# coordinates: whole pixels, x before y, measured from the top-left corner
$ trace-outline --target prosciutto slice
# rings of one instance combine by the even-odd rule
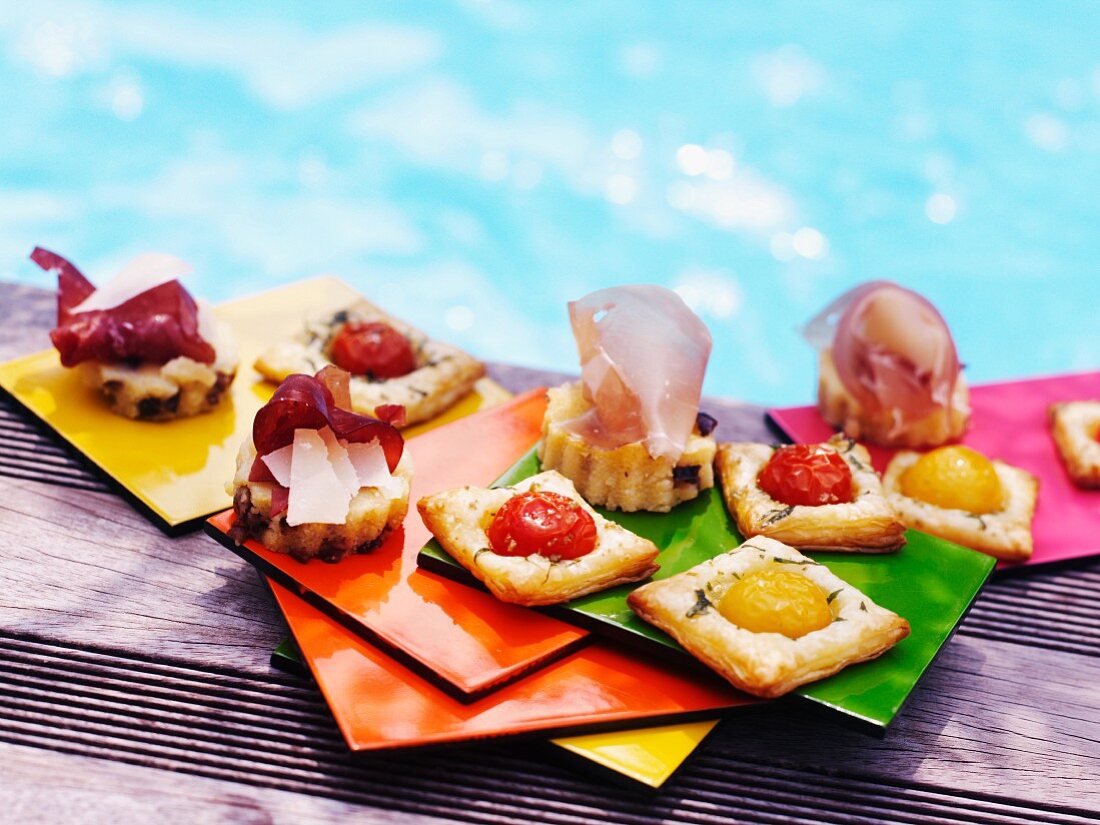
[[[296,526],[305,523],[342,523],[346,520],[350,502],[361,487],[378,487],[388,495],[393,494],[393,472],[401,458],[405,440],[391,423],[350,412],[341,405],[350,403],[348,374],[330,365],[313,376],[294,374],[284,380],[268,403],[257,413],[253,427],[253,440],[257,453],[247,480],[273,484],[271,518],[286,513],[287,525]]]
[[[207,365],[215,361],[215,348],[201,336],[198,305],[177,278],[166,277],[179,271],[180,261],[169,256],[153,255],[140,256],[124,269],[118,283],[105,290],[107,294],[98,299],[99,291],[71,262],[53,252],[36,247],[30,258],[45,270],[58,273],[58,321],[50,336],[64,366],[71,367],[86,361],[110,363],[130,360],[162,364],[182,355]],[[143,279],[154,286],[138,292]]]
[[[377,440],[385,456],[387,466],[392,474],[402,456],[405,441],[399,431],[387,422],[354,413],[337,405],[329,388],[321,378],[295,373],[284,380],[268,403],[258,411],[253,424],[253,440],[259,458],[294,443],[294,432],[299,429],[320,430],[328,426],[337,438],[348,443],[367,443]],[[264,464],[263,470],[254,464],[252,473],[259,475],[270,472]],[[260,481],[268,478],[253,478],[250,473],[250,480]],[[331,379],[331,373],[324,377]]]
[[[580,357],[584,396],[594,406],[568,426],[593,443],[609,449],[642,440],[651,456],[677,460],[683,452],[696,421],[705,369],[713,343],[708,329],[674,291],[656,285],[633,285],[599,290],[569,304],[570,318]]]
[[[954,342],[944,319],[929,301],[917,293],[889,281],[874,281],[856,287],[835,300],[803,328],[804,337],[818,349],[830,349],[840,382],[871,413],[889,410],[895,414],[898,431],[938,409],[949,409],[961,367]]]

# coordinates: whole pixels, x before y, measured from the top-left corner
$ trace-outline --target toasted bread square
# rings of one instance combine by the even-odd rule
[[[547,471],[528,478],[513,487],[490,489],[466,487],[422,498],[417,505],[425,524],[447,552],[480,581],[500,600],[528,606],[557,604],[620,584],[646,578],[659,568],[655,561],[659,549],[651,542],[602,517],[582,499],[571,482],[557,472]],[[487,528],[496,512],[517,493],[541,490],[553,492],[573,499],[593,517],[598,532],[595,550],[577,559],[554,561],[538,554],[525,557],[499,555],[491,551]]]
[[[675,576],[639,587],[628,598],[629,605],[639,616],[673,636],[687,651],[742,690],[765,698],[779,697],[801,685],[832,675],[848,665],[877,657],[910,633],[907,620],[884,608],[816,562],[780,542],[761,536]],[[828,594],[833,620],[829,625],[793,640],[779,633],[749,631],[727,620],[716,607],[729,590],[743,575],[778,564],[807,577]]]
[[[857,440],[889,447],[935,447],[959,438],[966,432],[970,419],[969,392],[965,376],[960,373],[956,382],[949,408],[935,410],[920,420],[908,426],[899,434],[895,434],[896,423],[892,410],[885,410],[875,413],[867,411],[842,383],[829,350],[822,350],[819,361],[818,407],[825,421]]]
[[[346,323],[354,321],[378,321],[386,323],[408,339],[416,356],[417,368],[406,375],[387,379],[374,379],[369,376],[352,375],[350,389],[353,411],[371,416],[379,405],[397,404],[405,406],[407,425],[428,420],[449,407],[472,390],[476,381],[485,374],[484,364],[457,347],[432,339],[418,329],[388,314],[364,299],[347,308],[308,319],[303,331],[293,338],[270,347],[255,362],[255,369],[270,380],[277,383],[294,373],[314,374],[332,362],[329,354],[333,340]]]
[[[726,443],[719,446],[717,464],[724,500],[742,535],[747,539],[761,534],[801,549],[873,553],[891,552],[905,545],[905,528],[883,493],[881,482],[864,447],[838,434],[820,446],[834,451],[847,463],[852,473],[853,501],[848,503],[790,506],[776,500],[758,486],[758,476],[775,451],[774,447],[757,443]]]
[[[1026,471],[996,460],[992,462],[1005,493],[1006,501],[1001,511],[980,515],[960,509],[943,508],[902,494],[901,480],[905,472],[919,460],[921,453],[904,450],[897,453],[888,466],[883,478],[883,490],[906,526],[926,532],[1007,561],[1024,561],[1034,552],[1031,525],[1038,493],[1038,479]]]
[[[584,396],[581,382],[577,382],[550,389],[538,452],[543,468],[557,470],[572,481],[586,501],[614,510],[667,512],[680,503],[696,498],[700,492],[714,486],[713,464],[716,447],[714,439],[695,432],[689,436],[684,453],[674,462],[666,458],[652,458],[643,442],[634,442],[612,449],[606,449],[587,442],[582,436],[568,428],[568,423],[588,410],[591,406]]]
[[[237,469],[233,480],[225,487],[233,499],[236,520],[230,535],[238,544],[253,538],[270,551],[288,554],[303,563],[315,557],[332,564],[353,553],[365,553],[379,546],[388,534],[402,524],[407,513],[413,472],[411,458],[406,450],[394,472],[392,489],[362,488],[351,500],[347,517],[343,524],[307,523],[291,526],[286,523],[286,514],[271,517],[273,485],[265,482],[249,482],[248,477],[256,457],[255,446],[250,437],[242,445],[237,457]]]
[[[1049,409],[1052,436],[1060,456],[1073,483],[1079,487],[1089,489],[1100,488],[1100,443],[1097,439],[1097,434],[1100,430],[1100,401],[1074,401],[1053,404]]]

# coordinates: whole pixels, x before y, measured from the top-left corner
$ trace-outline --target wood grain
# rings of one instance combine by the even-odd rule
[[[313,686],[270,670],[267,656],[286,628],[252,569],[199,534],[169,540],[115,495],[4,476],[0,466],[0,713],[1,821],[18,809],[20,821],[78,821],[167,819],[193,812],[197,821],[327,821],[358,815],[365,821],[392,822],[391,810],[475,822],[707,822],[1086,822],[1100,814],[1100,795],[1092,782],[1100,757],[1100,564],[1000,580],[990,585],[884,740],[869,739],[800,704],[782,703],[728,720],[659,795],[646,799],[585,780],[547,765],[530,744],[496,745],[351,762]],[[38,349],[53,306],[48,293],[0,284],[0,358]],[[707,401],[724,438],[771,439],[758,408]],[[515,390],[559,380],[560,376],[495,364],[493,376]],[[42,444],[42,456],[66,457]]]
[[[0,821],[26,825],[66,823],[104,823],[133,822],[199,825],[270,825],[277,822],[292,822],[307,825],[338,821],[373,825],[389,825],[393,823],[437,823],[442,821],[431,817],[363,808],[319,797],[176,774],[40,749],[0,743],[0,757],[7,786]]]

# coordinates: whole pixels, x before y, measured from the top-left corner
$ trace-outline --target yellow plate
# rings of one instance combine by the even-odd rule
[[[209,414],[166,422],[133,421],[111,413],[95,392],[85,387],[73,371],[61,367],[55,350],[43,351],[0,364],[0,386],[119,484],[162,529],[174,534],[198,525],[203,519],[232,505],[223,485],[233,475],[237,450],[250,432],[255,412],[270,398],[275,386],[263,380],[250,366],[264,349],[299,330],[306,314],[338,309],[362,297],[353,289],[334,277],[320,277],[218,305],[214,312],[231,326],[239,348],[241,369],[231,388],[230,398]],[[481,379],[474,392],[430,425],[436,425],[505,400],[509,394],[490,380]],[[419,428],[411,428],[407,434],[415,435]]]
[[[685,724],[579,736],[551,740],[553,744],[575,755],[646,786],[659,788],[699,745],[717,724],[717,719]]]

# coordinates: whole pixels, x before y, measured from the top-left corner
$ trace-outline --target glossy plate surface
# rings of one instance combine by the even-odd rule
[[[590,645],[524,678],[471,703],[457,701],[273,581],[272,590],[351,750],[360,752],[383,749],[450,744],[478,739],[541,733],[554,734],[635,727],[640,723],[703,718],[758,701],[734,690],[717,677],[701,672],[688,677],[651,664],[640,657],[599,644]],[[618,762],[639,775],[659,777],[670,761],[665,753],[649,751],[613,738],[589,743],[573,741],[566,744],[575,750],[592,752],[598,762]],[[685,743],[692,748],[709,723],[689,727],[686,735],[671,730],[656,731],[657,738],[672,741],[679,753]],[[634,733],[622,735],[633,742]]]
[[[925,534],[908,531],[908,544],[899,553],[878,555],[819,553],[810,555],[879,604],[908,619],[912,634],[878,659],[850,667],[829,678],[796,690],[797,694],[876,727],[885,727],[891,722],[929,664],[956,627],[992,569],[992,558]],[[663,568],[653,578],[665,578],[741,543],[716,489],[665,514],[599,511],[606,517],[655,542],[662,549],[658,559]],[[648,649],[656,656],[690,657],[672,638],[635,616],[625,602],[633,585],[625,585],[546,610],[561,618],[569,617],[600,634],[631,641],[635,648]],[[420,562],[439,572],[476,585],[476,581],[433,541],[421,551]],[[536,455],[529,453],[497,482],[502,486],[513,484],[540,471]]]
[[[1100,399],[1100,371],[980,385],[970,388],[972,418],[969,430],[961,441],[987,456],[1027,470],[1039,479],[1039,495],[1033,523],[1034,552],[1029,561],[999,565],[1006,568],[1065,561],[1100,554],[1100,534],[1096,529],[1100,512],[1100,491],[1084,491],[1074,486],[1065,471],[1051,436],[1048,415],[1049,404],[1063,401]],[[795,442],[814,442],[825,440],[833,431],[813,406],[769,410],[769,416]],[[869,446],[875,467],[882,471],[893,455],[893,450]]]
[[[284,554],[269,551],[254,541],[237,548],[226,535],[234,520],[230,510],[209,520],[209,533],[283,586],[288,587],[372,643],[382,645],[405,664],[459,698],[473,698],[586,644],[587,632],[555,619],[501,602],[485,593],[416,568],[416,553],[430,537],[415,508],[415,502],[424,495],[467,484],[487,485],[537,440],[545,406],[545,391],[536,389],[503,404],[423,434],[406,442],[415,472],[404,531],[393,533],[382,546],[368,554],[351,556],[334,565],[315,560],[303,564]]]
[[[687,759],[717,725],[717,719],[660,726],[563,737],[550,740],[551,745],[570,755],[580,770],[590,772],[593,765],[633,782],[652,788],[659,788]],[[308,671],[305,661],[292,638],[288,637],[283,639],[272,653],[272,665],[299,675]]]
[[[360,298],[357,292],[333,277],[321,277],[218,305],[214,312],[231,326],[238,347],[241,365],[228,398],[209,414],[167,422],[136,422],[111,413],[95,393],[84,386],[74,371],[62,368],[55,350],[46,350],[0,364],[0,386],[110,477],[163,529],[176,533],[197,525],[202,519],[231,505],[223,483],[233,475],[236,455],[242,441],[250,434],[254,414],[271,396],[275,385],[263,380],[250,366],[263,350],[299,330],[306,315],[338,308]],[[474,394],[460,402],[448,415],[461,415],[508,397],[497,385],[484,380]]]

